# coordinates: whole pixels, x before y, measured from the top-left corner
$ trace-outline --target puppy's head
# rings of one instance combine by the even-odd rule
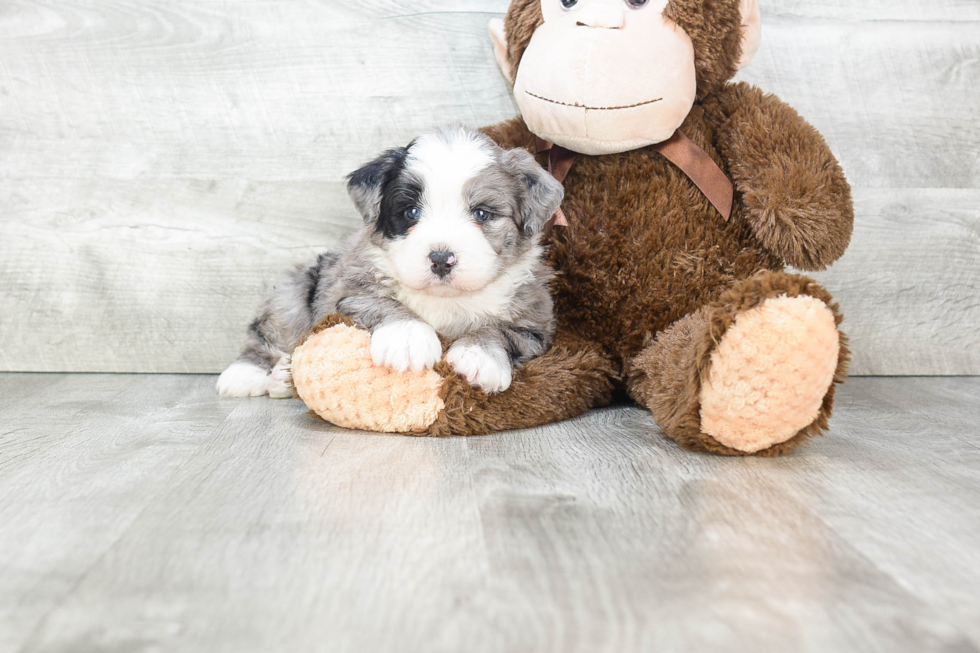
[[[383,253],[388,271],[405,287],[439,296],[449,296],[480,291],[526,257],[538,255],[537,247],[541,230],[560,205],[564,193],[561,185],[524,150],[504,151],[485,135],[456,126],[424,134],[405,148],[389,150],[348,177],[348,191],[368,225],[373,225],[373,241]]]

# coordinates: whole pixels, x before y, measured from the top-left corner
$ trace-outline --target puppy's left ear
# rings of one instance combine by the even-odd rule
[[[347,180],[347,190],[356,207],[361,214],[366,224],[371,224],[379,218],[382,190],[385,184],[396,176],[404,164],[408,148],[389,149],[374,160],[348,175]]]
[[[533,155],[522,149],[514,149],[504,153],[504,160],[513,173],[523,182],[527,190],[527,194],[521,206],[521,226],[527,235],[539,234],[546,224],[554,215],[560,206],[564,196],[564,187],[554,177],[538,164]]]

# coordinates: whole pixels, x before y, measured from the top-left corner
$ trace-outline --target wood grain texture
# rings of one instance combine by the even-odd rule
[[[74,590],[76,585],[169,483],[173,475],[234,407],[214,396],[212,379],[205,377],[120,377],[116,376],[6,375],[0,381],[0,547],[0,651],[18,651],[49,611]]]
[[[918,375],[926,372],[959,375],[975,373],[980,367],[980,189],[946,189],[860,188],[855,191],[856,223],[853,243],[839,262],[826,272],[813,274],[830,290],[844,311],[845,321],[842,327],[850,338],[853,370],[857,374]]]
[[[0,296],[0,370],[216,372],[236,356],[245,324],[277,276],[357,227],[358,220],[343,191],[342,176],[386,146],[403,143],[435,123],[489,124],[516,114],[516,107],[490,53],[486,22],[506,9],[507,0],[321,0],[51,2],[12,0],[0,6]],[[854,243],[840,265],[819,277],[841,303],[856,345],[855,374],[980,374],[980,125],[980,5],[969,0],[848,2],[765,1],[763,49],[740,77],[785,98],[824,133],[854,185],[859,213]]]
[[[855,379],[843,388],[830,434],[784,459],[731,459],[687,453],[660,435],[646,412],[632,407],[599,410],[565,424],[483,438],[417,439],[346,431],[312,420],[297,400],[218,401],[209,390],[214,377],[168,377],[0,375],[0,436],[0,540],[6,553],[0,571],[0,651],[375,651],[517,652],[750,651],[980,651],[980,404],[980,379]]]

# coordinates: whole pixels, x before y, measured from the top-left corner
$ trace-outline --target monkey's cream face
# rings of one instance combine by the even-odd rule
[[[522,58],[515,83],[515,98],[529,127],[536,135],[583,154],[605,154],[630,150],[669,139],[691,111],[696,95],[696,75],[693,43],[686,32],[662,16],[669,0],[540,0],[545,23],[537,28]]]

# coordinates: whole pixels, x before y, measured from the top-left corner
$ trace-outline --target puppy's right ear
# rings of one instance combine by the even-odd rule
[[[374,160],[348,175],[347,180],[347,190],[356,207],[361,214],[366,224],[370,224],[376,221],[379,216],[383,188],[389,181],[393,180],[403,166],[409,148],[397,148],[388,150]]]

